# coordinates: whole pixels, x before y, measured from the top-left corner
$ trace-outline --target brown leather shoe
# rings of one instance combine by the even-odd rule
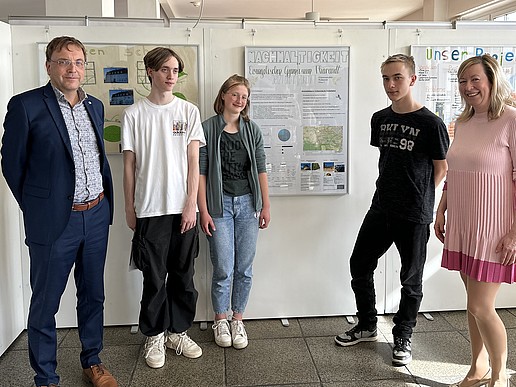
[[[83,370],[83,379],[91,384],[95,387],[119,387],[115,379],[106,368],[103,364],[97,364],[99,365],[94,365],[89,368]]]

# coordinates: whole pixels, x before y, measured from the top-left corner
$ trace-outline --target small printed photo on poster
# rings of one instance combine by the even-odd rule
[[[345,164],[335,164],[335,172],[344,173],[345,171]]]
[[[329,171],[331,172],[335,171],[335,163],[333,162],[324,162],[323,165],[323,167],[325,171]]]
[[[109,90],[109,101],[110,105],[132,105],[134,102],[133,90],[131,89],[125,89],[121,90]]]
[[[128,83],[128,68],[124,67],[106,67],[108,68],[104,68],[104,83]]]
[[[301,171],[316,171],[321,169],[321,167],[319,163],[317,162],[302,162],[300,163],[301,169]]]
[[[332,173],[335,172],[335,166],[334,162],[323,162],[323,167],[325,174],[325,176],[332,176]]]
[[[292,135],[290,131],[287,129],[283,129],[285,128],[278,130],[278,139],[283,142],[285,142],[289,141]]]

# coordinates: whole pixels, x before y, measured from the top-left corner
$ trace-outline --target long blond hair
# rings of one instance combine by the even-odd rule
[[[485,55],[472,57],[465,60],[458,69],[457,78],[460,79],[466,70],[472,66],[477,64],[481,64],[491,86],[490,97],[490,101],[488,111],[488,119],[493,120],[499,118],[503,113],[506,106],[516,106],[516,102],[512,94],[512,89],[510,84],[504,76],[502,68],[494,58],[488,54],[483,54]],[[457,121],[468,121],[475,113],[475,109],[463,98],[464,109],[457,119]]]

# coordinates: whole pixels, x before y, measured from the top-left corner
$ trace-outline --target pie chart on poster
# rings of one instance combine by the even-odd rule
[[[278,137],[281,141],[285,142],[289,140],[291,136],[291,134],[289,130],[285,129],[280,129],[278,133]]]

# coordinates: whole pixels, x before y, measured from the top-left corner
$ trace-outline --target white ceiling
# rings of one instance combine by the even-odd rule
[[[202,14],[202,19],[268,19],[303,20],[307,12],[317,12],[322,20],[354,20],[378,22],[408,20],[433,20],[450,21],[466,11],[482,12],[496,10],[515,9],[516,0],[336,0],[94,0],[98,1],[113,1],[115,8],[115,17],[127,17],[128,3],[134,2],[151,7],[154,1],[159,1],[168,19],[179,18],[197,19]],[[0,20],[7,20],[8,16],[44,16],[46,12],[46,1],[54,1],[82,2],[86,0],[0,0]],[[441,13],[436,20],[431,18],[433,10]],[[428,14],[424,16],[423,5]],[[198,8],[192,3],[199,3]]]
[[[423,0],[399,0],[393,1],[383,0],[205,0],[201,1],[183,0],[159,0],[169,18],[198,18],[202,9],[202,19],[214,18],[275,19],[304,19],[307,12],[318,12],[321,20],[331,19],[376,21],[396,21],[423,8]],[[199,7],[194,6],[195,2]]]

